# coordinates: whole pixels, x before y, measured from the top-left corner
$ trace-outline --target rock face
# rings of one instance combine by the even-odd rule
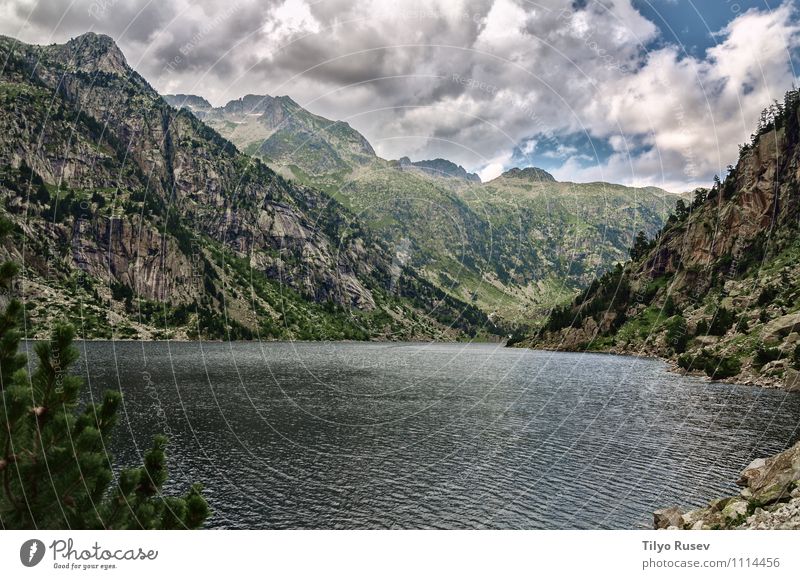
[[[392,270],[393,254],[356,217],[323,192],[289,183],[258,161],[239,153],[234,146],[187,111],[172,108],[127,63],[110,37],[89,33],[62,45],[38,47],[0,36],[0,57],[6,63],[0,75],[0,190],[5,203],[5,216],[17,226],[16,237],[1,251],[27,267],[23,284],[33,326],[43,333],[55,317],[68,317],[85,305],[89,323],[82,325],[89,335],[108,336],[108,316],[118,319],[130,335],[241,337],[344,337],[450,335],[478,331],[482,316],[460,302],[442,295],[409,271]],[[204,102],[189,98],[192,107],[204,107]],[[165,334],[158,327],[176,330]]]
[[[682,514],[674,507],[654,512],[654,528],[709,529],[747,528],[754,529],[800,529],[800,442],[791,448],[773,457],[756,459],[744,469],[737,483],[743,487],[740,496],[714,500],[706,507]]]
[[[521,344],[565,349],[588,348],[655,355],[674,360],[682,370],[705,373],[709,378],[796,389],[788,371],[800,369],[800,237],[797,226],[800,214],[800,91],[787,92],[783,105],[768,108],[768,123],[759,128],[751,143],[742,147],[738,162],[722,183],[717,181],[711,189],[698,189],[692,201],[683,199],[654,241],[639,240],[630,252],[634,259],[617,271],[611,271],[585,289],[572,303],[555,310],[540,332]],[[585,333],[587,317],[598,324],[611,314],[615,322],[591,336]]]

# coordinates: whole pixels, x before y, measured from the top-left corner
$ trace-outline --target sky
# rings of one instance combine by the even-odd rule
[[[448,158],[487,180],[514,166],[540,166],[564,181],[608,181],[638,186],[653,185],[680,192],[706,185],[738,157],[738,145],[749,140],[761,110],[795,84],[800,43],[800,20],[794,0],[426,0],[422,1],[346,0],[4,0],[0,6],[0,33],[34,44],[62,42],[90,30],[114,37],[131,65],[160,92],[197,94],[218,105],[247,94],[288,95],[316,114],[346,121],[365,135],[382,158]]]

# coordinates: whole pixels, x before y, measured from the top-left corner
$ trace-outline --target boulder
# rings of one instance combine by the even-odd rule
[[[800,372],[792,368],[788,368],[786,371],[785,376],[784,390],[787,392],[800,392]]]
[[[756,459],[742,472],[739,483],[750,491],[750,499],[758,506],[763,506],[788,498],[795,485],[795,481],[800,479],[800,442],[789,449],[775,456],[764,459]]]
[[[786,370],[787,366],[787,362],[785,358],[784,359],[780,359],[769,362],[762,367],[760,373],[764,376],[774,376],[784,374]]]
[[[695,341],[698,346],[703,347],[709,347],[717,344],[720,340],[719,336],[705,335],[695,336]]]
[[[701,528],[707,525],[707,520],[711,513],[709,508],[703,508],[690,511],[682,515],[683,528],[695,529],[696,528]]]
[[[779,342],[784,338],[793,333],[800,331],[800,313],[794,313],[782,316],[767,323],[762,330],[762,339],[765,344],[775,344]]]
[[[684,524],[683,515],[682,511],[676,507],[670,507],[658,510],[654,512],[654,529],[667,529],[670,527],[677,527],[682,528]]]
[[[756,458],[743,470],[737,483],[738,485],[747,487],[749,479],[757,474],[757,471],[765,466],[766,462],[766,458]],[[746,488],[745,490],[750,490]]]
[[[722,516],[725,522],[729,524],[741,521],[745,517],[747,516],[748,508],[748,502],[744,500],[733,500],[728,503],[722,511]]]

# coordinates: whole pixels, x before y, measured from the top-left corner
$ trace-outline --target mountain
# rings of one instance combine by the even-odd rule
[[[518,168],[515,167],[507,171],[501,175],[501,178],[508,180],[511,179],[518,179],[531,182],[556,182],[555,178],[549,173],[539,168],[534,167]]]
[[[211,104],[204,98],[196,95],[178,94],[166,95],[162,95],[166,102],[176,108],[184,108],[194,113],[197,117],[202,119],[209,110],[213,108]]]
[[[467,181],[481,183],[480,177],[474,173],[468,173],[462,166],[445,159],[439,158],[431,160],[425,160],[412,162],[406,157],[400,160],[400,166],[410,165],[420,169],[426,173],[435,177],[452,178],[459,178]],[[409,163],[404,163],[405,159]]]
[[[285,177],[323,190],[357,215],[394,250],[396,257],[446,294],[472,304],[504,326],[529,323],[547,314],[552,305],[572,296],[578,288],[619,261],[623,261],[637,231],[642,230],[651,236],[659,230],[678,197],[657,188],[639,189],[604,183],[578,184],[557,182],[548,172],[535,168],[512,169],[489,183],[482,184],[478,176],[443,158],[413,162],[406,157],[391,162],[377,156],[365,138],[345,123],[328,120],[307,111],[287,97],[247,96],[205,114],[203,120],[241,148],[261,159]]]
[[[350,171],[352,167],[370,162],[376,156],[369,142],[346,122],[329,120],[309,112],[287,96],[250,95],[228,102],[225,106],[204,108],[197,103],[208,103],[201,97],[190,95],[168,95],[164,98],[175,107],[189,109],[208,125],[233,142],[243,151],[262,159],[275,169],[294,167],[310,175],[317,175]]]
[[[451,339],[484,334],[485,316],[474,307],[449,296],[413,272],[349,210],[320,190],[286,181],[258,160],[238,152],[236,147],[187,110],[171,108],[127,62],[111,38],[89,32],[62,45],[34,46],[0,36],[0,58],[5,63],[0,76],[0,192],[3,216],[14,224],[14,237],[0,251],[23,265],[20,288],[26,307],[26,335],[43,336],[55,320],[68,318],[84,337],[368,339]],[[265,104],[264,114],[283,114],[293,101],[282,97]],[[187,108],[204,106],[204,100],[183,96]]]
[[[663,356],[685,371],[704,374],[712,378],[782,387],[800,391],[800,235],[797,228],[800,212],[800,94],[790,90],[782,103],[768,107],[751,142],[741,148],[739,159],[722,182],[717,179],[711,188],[697,190],[691,206],[682,203],[653,241],[640,236],[632,250],[633,260],[596,280],[572,302],[556,309],[536,335],[522,342],[526,345],[572,350],[585,348]]]

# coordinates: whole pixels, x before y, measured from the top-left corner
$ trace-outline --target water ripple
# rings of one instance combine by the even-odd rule
[[[669,374],[659,361],[592,354],[559,354],[463,344],[250,343],[232,344],[87,342],[82,370],[94,392],[119,385],[124,395],[123,420],[114,447],[117,464],[136,464],[155,433],[168,432],[172,488],[182,489],[195,480],[204,482],[214,513],[209,525],[224,528],[635,528],[648,526],[652,509],[669,504],[700,505],[710,498],[735,491],[732,482],[751,459],[780,451],[797,438],[800,415],[800,396],[739,386],[727,386]]]

